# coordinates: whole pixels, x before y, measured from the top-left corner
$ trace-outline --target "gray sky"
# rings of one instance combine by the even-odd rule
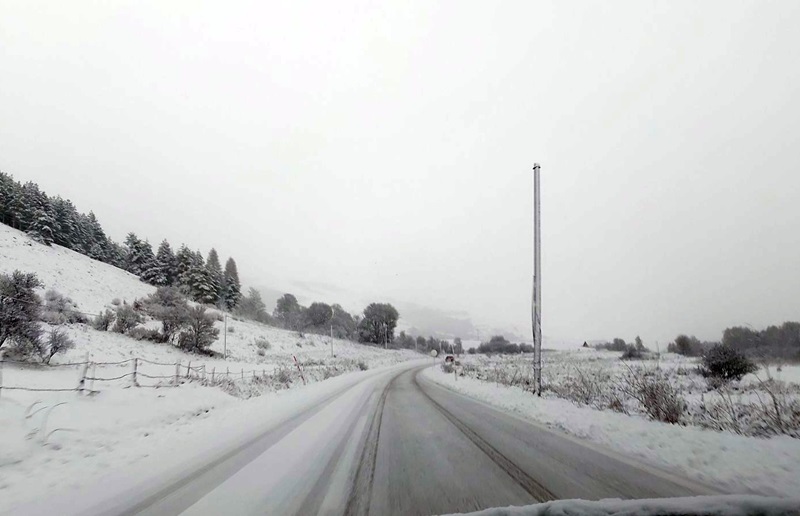
[[[633,338],[665,342],[680,331],[717,339],[725,326],[747,323],[757,327],[800,317],[800,2],[779,2],[465,2],[41,2],[0,0],[0,168],[22,180],[36,180],[46,192],[71,198],[82,211],[94,210],[111,237],[119,240],[131,229],[156,244],[163,238],[236,258],[246,283],[290,290],[300,282],[348,305],[384,298],[469,314],[476,323],[514,328],[529,335],[532,246],[532,163],[543,164],[543,327],[552,339]]]

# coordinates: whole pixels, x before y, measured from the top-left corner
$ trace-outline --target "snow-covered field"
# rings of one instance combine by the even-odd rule
[[[236,318],[227,316],[227,332],[223,322],[216,323],[221,335],[210,349],[221,355],[216,357],[188,354],[171,345],[135,340],[117,333],[97,331],[85,324],[61,325],[75,343],[75,348],[53,358],[54,367],[3,363],[0,409],[0,511],[49,491],[85,486],[92,479],[137,462],[195,432],[202,426],[197,422],[210,420],[224,428],[229,420],[245,425],[255,405],[260,411],[287,410],[280,400],[295,399],[286,392],[325,392],[325,387],[303,386],[295,356],[309,384],[335,376],[351,377],[360,369],[374,369],[420,357],[415,352],[386,350],[316,335],[303,335]],[[75,301],[81,311],[93,314],[112,307],[115,299],[131,303],[155,290],[129,273],[58,246],[44,247],[8,226],[0,225],[0,273],[16,270],[36,273],[46,290],[53,289]],[[99,364],[88,368],[88,377],[113,379],[86,381],[86,387],[96,392],[89,395],[74,391],[84,366],[67,364],[87,361]],[[63,392],[11,390],[13,386],[37,389],[67,389]],[[135,358],[138,388],[131,386]],[[258,402],[240,399],[263,393]],[[176,387],[176,363],[179,374]]]
[[[445,373],[439,368],[426,370],[424,374],[447,387],[551,428],[711,485],[732,493],[746,493],[781,496],[796,496],[800,489],[800,439],[784,435],[762,438],[682,424],[669,424],[651,420],[629,400],[624,400],[625,412],[611,410],[603,400],[581,404],[558,396],[559,386],[569,385],[580,377],[613,379],[635,365],[621,363],[619,353],[589,350],[544,352],[543,382],[550,387],[540,399],[532,395],[528,385],[532,359],[531,355],[487,357],[479,355],[463,357],[465,377]],[[694,373],[695,363],[690,359],[674,355],[662,356],[659,365],[668,377],[674,379],[682,396],[692,405],[719,395],[708,392],[703,379]],[[784,366],[781,373],[771,371],[774,377],[795,379],[796,366]],[[744,378],[741,383],[744,390],[755,378]],[[656,367],[651,363],[641,367]]]

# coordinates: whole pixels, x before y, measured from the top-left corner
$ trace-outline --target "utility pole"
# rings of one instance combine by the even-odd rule
[[[541,220],[540,197],[540,166],[537,162],[533,167],[534,175],[534,267],[533,282],[532,305],[532,327],[534,346],[534,362],[533,367],[534,371],[535,387],[538,396],[541,396],[542,389],[541,382],[541,371],[542,367],[541,356],[541,341],[542,337],[541,328]]]
[[[331,313],[330,334],[330,339],[331,355],[332,359],[334,357],[333,346],[333,326],[334,310],[332,306],[331,309]]]
[[[224,339],[223,337],[224,343],[224,359],[228,358],[227,357],[227,313],[224,313]]]

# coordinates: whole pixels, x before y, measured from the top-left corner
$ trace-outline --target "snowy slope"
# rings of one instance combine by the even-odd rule
[[[16,269],[26,272],[34,272],[48,289],[53,289],[72,298],[78,305],[80,311],[96,313],[108,305],[116,298],[130,302],[153,292],[155,288],[140,281],[136,276],[110,265],[89,258],[71,250],[55,245],[48,247],[34,242],[23,233],[4,225],[0,225],[0,273],[7,273]]]

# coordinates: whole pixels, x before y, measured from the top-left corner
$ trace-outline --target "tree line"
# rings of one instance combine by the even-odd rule
[[[796,361],[800,360],[800,322],[787,321],[780,325],[772,325],[762,330],[757,330],[747,327],[736,326],[725,329],[720,342],[702,342],[694,336],[680,335],[668,347],[668,351],[688,356],[700,356],[718,344],[722,345],[753,358],[771,358]]]
[[[129,233],[122,245],[107,236],[93,212],[86,214],[80,213],[70,201],[59,196],[50,197],[33,182],[20,183],[8,174],[0,172],[0,222],[24,232],[37,241],[45,245],[57,244],[102,262],[110,264],[134,274],[144,281],[155,286],[175,286],[196,302],[215,305],[231,310],[237,306],[241,298],[241,287],[237,267],[233,258],[228,258],[223,271],[216,249],[212,248],[205,259],[199,251],[193,251],[183,245],[175,253],[167,240],[162,241],[155,253],[148,240],[142,240],[134,233]]]

